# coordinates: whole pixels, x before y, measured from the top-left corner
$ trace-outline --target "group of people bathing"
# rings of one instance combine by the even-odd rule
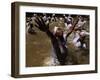
[[[77,48],[79,49],[83,49],[87,48],[87,45],[85,41],[86,37],[89,36],[89,31],[88,33],[84,27],[86,26],[84,26],[87,22],[84,17],[80,16],[75,16],[74,19],[71,15],[65,16],[67,15],[63,15],[63,17],[59,17],[59,18],[55,16],[57,15],[53,14],[52,14],[51,18],[50,16],[46,16],[46,14],[42,15],[44,16],[39,16],[36,14],[34,14],[32,18],[31,16],[31,20],[30,18],[28,22],[27,20],[26,26],[28,27],[27,30],[29,33],[34,34],[36,33],[33,27],[36,27],[40,30],[46,33],[49,38],[51,41],[52,46],[51,57],[52,61],[51,59],[51,64],[49,65],[68,65],[67,61],[69,60],[67,58],[70,56],[67,54],[70,54],[68,50],[69,50],[68,41],[68,37],[72,34],[74,35],[72,40],[72,44]],[[64,23],[65,27],[60,26],[62,27],[54,26],[54,27],[52,31],[49,29],[49,25],[51,22],[55,22],[59,20],[64,20]],[[33,23],[35,23],[34,26],[33,25]]]

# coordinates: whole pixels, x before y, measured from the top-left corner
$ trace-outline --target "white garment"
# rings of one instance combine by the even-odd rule
[[[86,22],[87,21],[83,21],[79,20],[77,24],[78,27],[82,27]]]
[[[31,19],[33,20],[31,21],[33,21],[37,18],[33,16]]]
[[[73,22],[73,16],[72,18],[70,14],[67,18],[67,21],[69,21]]]
[[[72,24],[69,24],[65,23],[65,29],[68,30],[72,27]]]
[[[47,19],[46,15],[45,17],[44,15],[43,20],[46,21]]]
[[[76,31],[75,38],[74,37],[73,42],[74,46],[78,48],[79,47],[82,45],[80,41],[77,40],[80,38],[79,32],[78,34]],[[90,34],[87,32],[81,32],[80,34],[83,36],[88,35]],[[84,48],[86,48],[86,44],[84,42],[83,47]]]
[[[76,33],[74,40],[73,38],[73,43],[75,47],[80,47],[81,45],[80,41],[77,42],[77,41],[80,37],[78,33]]]
[[[65,28],[67,28],[67,23],[65,23]]]

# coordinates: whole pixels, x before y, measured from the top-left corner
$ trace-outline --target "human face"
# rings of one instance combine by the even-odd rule
[[[63,36],[63,32],[62,28],[58,28],[56,32],[56,36],[59,36],[57,37],[62,36]]]

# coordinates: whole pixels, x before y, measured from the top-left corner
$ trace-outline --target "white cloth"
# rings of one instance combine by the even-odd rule
[[[83,21],[79,20],[77,24],[78,27],[82,27],[86,22],[87,21]]]
[[[80,37],[77,33],[76,36],[73,40],[73,43],[75,47],[80,47],[81,45],[80,41],[77,42],[77,41]]]
[[[79,32],[76,32],[75,34],[75,38],[73,39],[73,43],[75,47],[80,47],[82,45],[80,41],[77,40],[81,37],[80,36],[81,35],[81,36],[85,36],[90,34],[89,33],[85,31],[82,31],[82,33],[81,31],[79,36],[79,34]],[[84,42],[83,47],[84,48],[86,48],[86,44]]]
[[[53,30],[53,34],[55,35],[57,31],[58,27],[55,26]]]
[[[68,30],[72,27],[72,24],[69,24],[65,23],[65,29]]]

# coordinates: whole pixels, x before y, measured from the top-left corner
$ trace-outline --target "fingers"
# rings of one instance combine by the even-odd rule
[[[45,26],[46,26],[44,20],[42,18],[38,18],[38,16],[35,21],[36,23],[37,24],[42,27]]]
[[[45,24],[44,20],[40,17],[42,24],[45,25]]]
[[[41,21],[37,18],[36,17],[35,21],[38,26],[42,25],[41,24]]]
[[[40,27],[36,24],[34,25],[38,28]]]
[[[44,18],[40,18],[43,25],[44,26],[48,29],[49,27],[49,23],[46,24],[43,19]]]
[[[35,20],[35,24],[36,22],[35,26],[40,29],[40,30],[45,31],[49,29],[49,24],[46,24],[42,18],[41,17],[37,17]]]

